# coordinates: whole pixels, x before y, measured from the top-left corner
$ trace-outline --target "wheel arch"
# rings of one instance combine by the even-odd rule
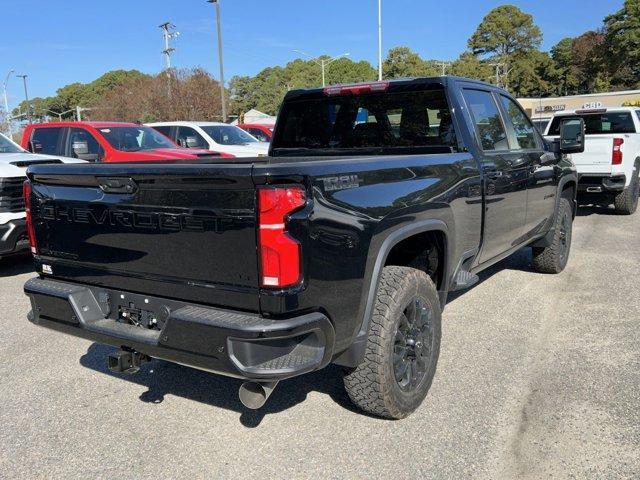
[[[395,230],[385,237],[375,255],[375,260],[369,283],[366,287],[364,309],[359,326],[351,346],[334,360],[335,363],[346,366],[357,366],[362,360],[364,356],[373,309],[382,271],[386,265],[390,255],[395,247],[412,238],[427,234],[437,235],[442,239],[441,272],[438,282],[438,294],[441,305],[446,299],[450,277],[450,258],[453,251],[452,238],[452,233],[449,227],[443,220],[435,219],[416,221]]]

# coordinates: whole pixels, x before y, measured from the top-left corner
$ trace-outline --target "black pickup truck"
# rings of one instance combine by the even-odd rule
[[[559,142],[548,145],[509,93],[487,84],[453,76],[338,86],[288,92],[281,107],[268,157],[168,164],[39,165],[29,168],[25,187],[29,229],[38,275],[24,286],[33,306],[28,320],[41,326],[121,348],[107,359],[112,371],[132,372],[154,357],[245,380],[238,395],[250,409],[262,406],[279,381],[336,364],[343,366],[346,390],[355,404],[372,414],[392,418],[404,418],[421,404],[433,380],[440,348],[441,313],[450,292],[472,286],[478,279],[477,273],[525,246],[533,246],[533,269],[548,273],[560,273],[567,263],[576,204],[576,171],[563,155],[584,148],[583,123],[575,119],[565,122]]]

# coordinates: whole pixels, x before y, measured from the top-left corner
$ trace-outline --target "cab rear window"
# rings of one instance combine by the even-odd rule
[[[279,116],[279,124],[273,144],[275,155],[286,155],[288,150],[304,150],[306,154],[321,153],[325,155],[335,155],[347,151],[357,155],[359,151],[380,154],[391,153],[399,149],[426,152],[453,152],[457,147],[456,134],[444,89],[439,85],[434,85],[425,90],[375,93],[352,95],[325,96],[285,102]]]
[[[569,118],[580,118],[584,119],[585,123],[586,134],[613,134],[636,133],[632,116],[630,112],[606,112],[602,113],[594,113],[575,115],[565,115],[554,117],[548,135],[560,135],[560,124],[562,120]]]

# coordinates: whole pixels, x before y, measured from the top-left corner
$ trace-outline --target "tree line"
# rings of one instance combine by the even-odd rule
[[[573,38],[563,38],[547,52],[539,50],[543,39],[542,33],[531,15],[512,5],[503,5],[495,8],[486,15],[468,41],[468,49],[452,62],[424,58],[404,45],[391,48],[383,62],[383,75],[385,79],[448,74],[478,79],[500,85],[519,97],[539,97],[601,92],[615,90],[640,89],[640,0],[626,0],[621,9],[605,17],[600,28]],[[90,109],[85,111],[86,118],[131,121],[174,120],[182,119],[220,120],[221,105],[218,81],[202,68],[173,70],[150,75],[134,70],[110,71],[89,84],[75,83],[62,87],[51,97],[31,99],[32,115],[39,119],[47,117],[69,119],[77,105]],[[312,60],[295,59],[284,66],[267,67],[254,76],[234,76],[229,82],[227,95],[231,113],[238,115],[253,108],[275,115],[286,90],[318,86],[320,82],[320,66]],[[377,70],[369,62],[340,58],[326,67],[326,84],[372,81],[377,78]],[[26,111],[27,105],[24,101],[14,111],[14,115]]]

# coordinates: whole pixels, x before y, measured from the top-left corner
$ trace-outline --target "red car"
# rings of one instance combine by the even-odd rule
[[[238,124],[237,126],[250,134],[256,138],[260,141],[265,142],[270,142],[273,134],[273,126],[269,125],[259,124]]]
[[[34,153],[65,156],[89,161],[112,162],[162,161],[204,159],[208,158],[231,157],[234,156],[206,150],[190,149],[180,147],[163,135],[151,128],[133,123],[107,122],[54,122],[27,125],[21,141],[22,147]]]

